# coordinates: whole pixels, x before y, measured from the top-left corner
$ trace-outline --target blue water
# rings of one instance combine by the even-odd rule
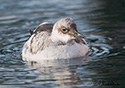
[[[123,0],[68,0],[11,0],[0,0],[0,88],[125,88],[125,1]],[[76,22],[78,27],[79,32],[86,36],[86,40],[90,48],[90,51],[87,63],[78,63],[80,62],[79,58],[77,61],[79,62],[62,60],[57,60],[50,62],[52,66],[48,66],[34,65],[36,66],[27,65],[23,60],[22,62],[21,51],[23,45],[30,36],[29,32],[30,28],[32,30],[36,27],[43,22],[49,22],[53,23],[60,19],[65,17],[69,17],[73,18]],[[47,64],[49,62],[44,62]]]

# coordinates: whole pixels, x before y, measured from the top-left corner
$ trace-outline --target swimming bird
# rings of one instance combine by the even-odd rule
[[[73,58],[84,57],[89,52],[89,48],[85,40],[85,37],[77,31],[77,26],[75,21],[71,18],[64,18],[59,20],[54,24],[46,22],[40,24],[35,30],[30,33],[32,34],[31,36],[26,42],[23,47],[22,52],[22,57],[24,61],[36,61],[38,62],[45,59],[45,60],[60,59],[69,59]]]

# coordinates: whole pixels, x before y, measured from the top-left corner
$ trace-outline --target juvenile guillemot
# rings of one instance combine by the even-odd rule
[[[46,60],[53,59],[68,59],[73,58],[84,57],[89,51],[88,45],[87,44],[85,40],[84,41],[84,36],[77,31],[77,26],[75,22],[72,18],[64,18],[58,21],[54,24],[45,22],[41,24],[32,32],[30,33],[32,34],[31,36],[26,42],[23,47],[22,52],[22,57],[24,61],[38,61],[38,62],[44,59],[48,59]]]

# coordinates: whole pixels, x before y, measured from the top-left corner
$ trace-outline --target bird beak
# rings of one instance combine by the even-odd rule
[[[73,35],[74,37],[79,38],[85,38],[85,36],[77,32],[76,31]]]
[[[85,36],[79,33],[78,32],[77,37],[81,38],[85,38]]]

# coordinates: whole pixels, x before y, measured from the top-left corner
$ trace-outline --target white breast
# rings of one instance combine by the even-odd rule
[[[57,46],[53,45],[53,44],[48,47],[45,49],[41,51],[39,51],[35,54],[32,54],[30,51],[26,53],[23,53],[23,60],[30,61],[37,61],[37,62],[46,59],[44,60],[57,59],[66,59],[73,58],[82,57],[86,55],[88,53],[89,49],[87,45],[83,44],[74,43],[73,45],[71,44],[65,45],[61,45]]]

